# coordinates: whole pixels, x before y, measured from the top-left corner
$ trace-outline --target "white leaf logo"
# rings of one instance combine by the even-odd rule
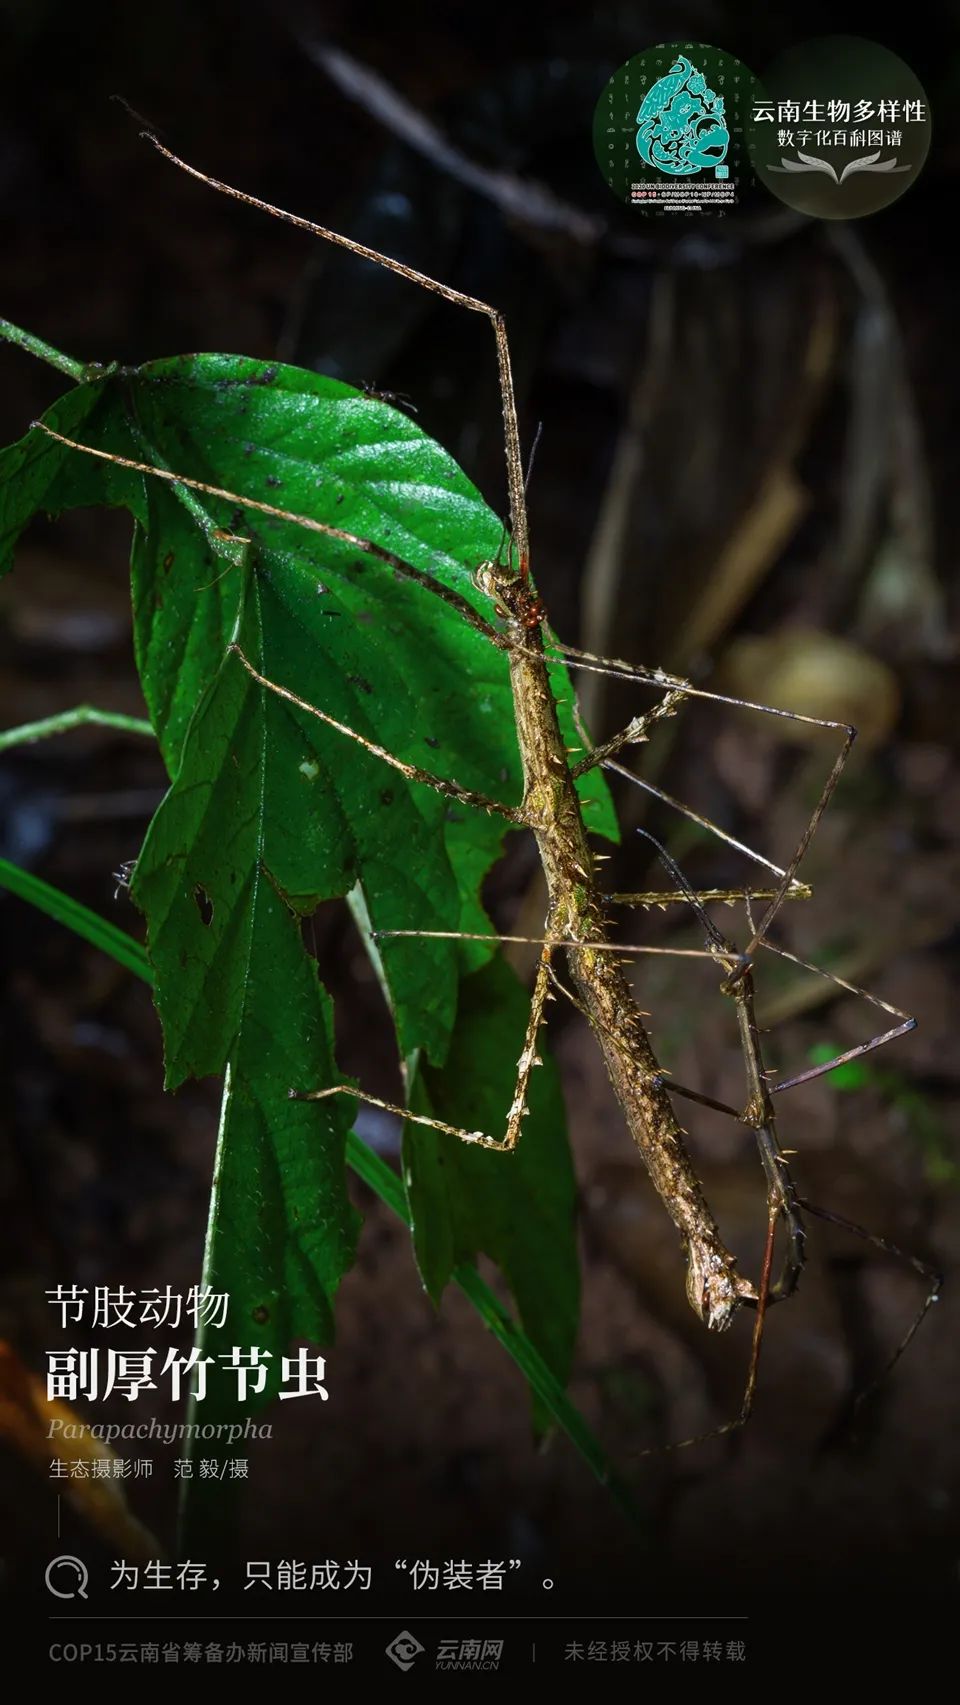
[[[879,149],[872,154],[850,161],[838,175],[831,162],[808,155],[799,150],[796,161],[781,156],[781,165],[768,167],[773,172],[794,174],[815,172],[829,176],[839,187],[852,175],[860,173],[899,173],[911,170],[911,165],[897,165],[896,156],[881,162],[879,158]]]

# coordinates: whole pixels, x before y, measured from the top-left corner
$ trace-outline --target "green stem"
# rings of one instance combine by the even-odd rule
[[[96,363],[83,363],[56,349],[35,335],[0,317],[0,337],[22,348],[68,376],[78,383],[94,378],[103,376],[110,370]]]
[[[218,1217],[225,1128],[230,1104],[232,1069],[228,1061],[225,1071],[201,1273],[201,1295],[213,1291],[214,1253]],[[188,1430],[186,1454],[194,1472],[184,1477],[181,1483],[178,1513],[178,1542],[181,1556],[191,1554],[195,1527],[199,1522],[199,1508],[194,1490],[200,1443],[196,1433]],[[218,1496],[215,1507],[218,1534],[229,1532],[231,1511],[236,1499],[236,1482],[217,1486]],[[204,1318],[197,1331],[195,1342],[199,1362],[205,1357],[210,1323]],[[198,1422],[198,1399],[195,1386],[191,1386],[187,1410],[187,1424]],[[203,1539],[211,1537],[208,1524]]]
[[[140,736],[154,737],[153,726],[147,721],[116,712],[104,711],[88,705],[82,705],[61,713],[5,731],[0,731],[0,753],[19,744],[32,742],[67,732],[84,725],[104,726]]]

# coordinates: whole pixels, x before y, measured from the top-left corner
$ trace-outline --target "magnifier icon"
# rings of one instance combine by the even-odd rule
[[[89,1582],[88,1569],[81,1559],[69,1554],[63,1554],[54,1558],[48,1565],[45,1572],[45,1583],[49,1592],[60,1599],[71,1600],[78,1596],[87,1599],[88,1595],[86,1589]],[[59,1581],[60,1585],[54,1584],[55,1580]]]

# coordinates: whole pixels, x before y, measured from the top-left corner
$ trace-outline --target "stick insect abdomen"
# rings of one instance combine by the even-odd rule
[[[588,947],[567,950],[578,1002],[596,1035],[617,1100],[653,1183],[679,1231],[687,1262],[687,1296],[693,1309],[709,1328],[724,1329],[742,1302],[757,1300],[751,1282],[738,1276],[699,1184],[636,1001],[614,955]],[[541,605],[523,577],[502,578],[490,564],[479,582],[495,592],[510,619],[510,670],[525,787],[522,814],[536,836],[549,895],[546,937],[596,944],[608,942],[607,928],[581,808],[566,753],[544,655],[540,625]]]

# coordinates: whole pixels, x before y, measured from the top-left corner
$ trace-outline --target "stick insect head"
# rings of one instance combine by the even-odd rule
[[[518,620],[525,632],[539,626],[545,618],[545,607],[529,587],[529,560],[521,549],[517,569],[513,567],[514,546],[511,538],[504,563],[503,556],[508,537],[507,525],[504,521],[495,559],[480,564],[474,577],[479,589],[496,601],[497,614]],[[526,529],[525,504],[535,457],[542,433],[542,422],[537,428],[522,487],[524,533]],[[517,597],[518,585],[525,596]]]
[[[522,561],[519,571],[514,565],[512,541],[508,543],[507,527],[504,523],[496,557],[480,563],[475,571],[474,580],[479,590],[494,601],[495,614],[514,623],[525,633],[537,628],[544,619],[546,610],[530,584],[528,569]]]
[[[479,564],[475,572],[474,579],[479,590],[494,599],[498,598],[501,584],[507,580],[514,578],[514,571],[511,560],[512,556],[512,543],[508,544],[508,527],[506,521],[502,520],[500,537],[494,558],[485,560]],[[507,556],[504,561],[505,547]]]

